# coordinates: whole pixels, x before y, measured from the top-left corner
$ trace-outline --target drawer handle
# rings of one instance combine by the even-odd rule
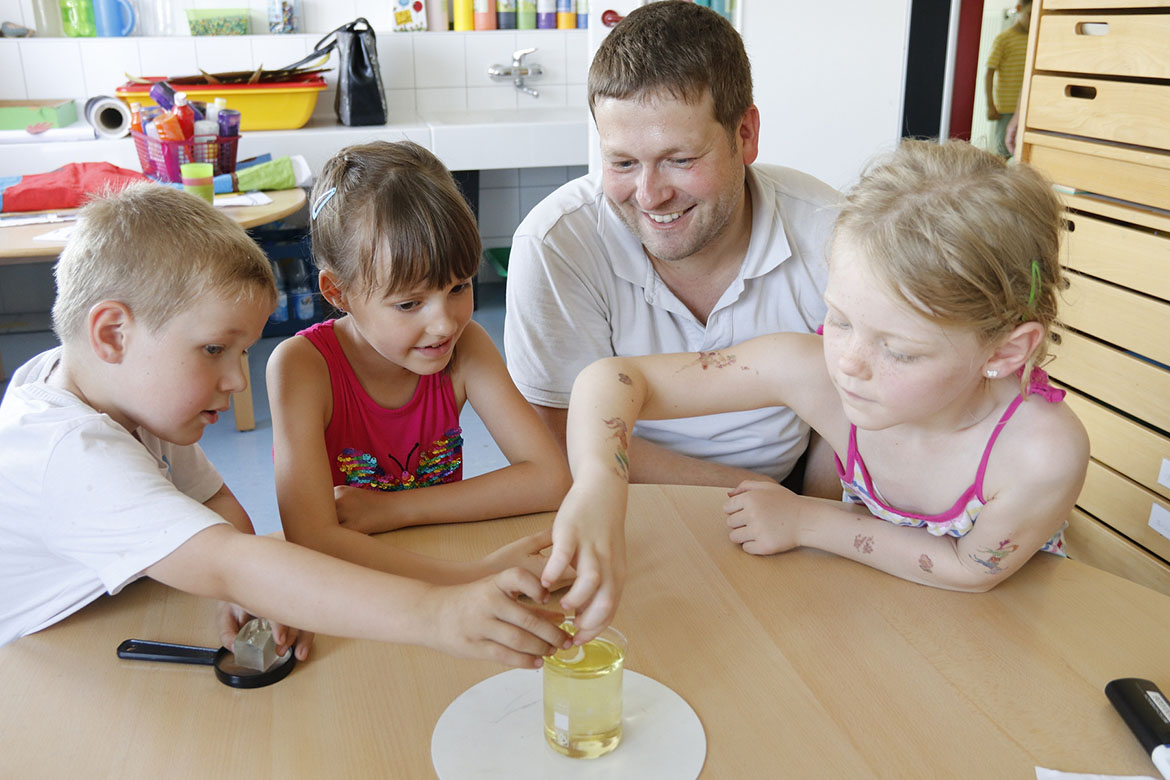
[[[1105,22],[1081,22],[1076,24],[1076,34],[1090,36],[1103,36],[1109,34],[1109,23]]]
[[[1071,84],[1066,86],[1065,91],[1066,97],[1080,99],[1091,100],[1095,98],[1097,94],[1097,89],[1091,86],[1075,85]]]

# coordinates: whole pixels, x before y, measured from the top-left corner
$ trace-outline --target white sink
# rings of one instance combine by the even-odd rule
[[[419,119],[431,128],[432,151],[452,170],[469,169],[488,169],[583,165],[588,163],[588,110],[583,107],[561,107],[421,113]]]

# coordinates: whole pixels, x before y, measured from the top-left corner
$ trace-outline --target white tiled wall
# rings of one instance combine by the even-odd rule
[[[181,30],[169,37],[0,39],[0,99],[84,98],[113,92],[129,75],[176,75],[285,66],[309,54],[323,34],[359,16],[367,18],[377,33],[379,62],[392,118],[436,111],[491,110],[578,106],[586,112],[585,84],[587,57],[586,32],[565,30],[396,33],[390,30],[390,3],[365,0],[301,0],[302,34],[196,37],[187,34],[186,7],[250,7],[252,30],[266,32],[266,1],[178,0],[166,4]],[[506,246],[520,220],[534,204],[565,181],[585,173],[584,166],[483,171],[480,182],[480,228],[485,247]],[[4,270],[0,312],[43,310],[51,303],[52,287],[48,266]],[[486,77],[490,64],[510,64],[513,51],[530,46],[539,49],[525,61],[542,65],[544,76],[529,83],[541,93],[539,99],[518,93],[510,83],[498,84]],[[33,0],[0,0],[0,20],[34,26]],[[335,79],[328,73],[329,88],[318,99],[315,116],[332,120]]]
[[[416,112],[540,108],[585,105],[586,48],[585,31],[546,30],[424,33],[398,33],[380,30],[377,35],[379,63],[392,116],[408,116]],[[0,99],[85,98],[112,93],[131,76],[168,76],[283,67],[308,55],[320,38],[317,34],[267,35],[101,38],[37,38],[0,40]],[[541,93],[538,99],[517,91],[511,83],[493,82],[486,74],[492,64],[509,65],[514,51],[532,46],[538,49],[525,62],[542,66],[544,74],[528,83]],[[336,56],[326,77],[329,86],[317,101],[317,116],[332,116]],[[0,21],[4,2],[12,5],[12,0],[0,0]]]

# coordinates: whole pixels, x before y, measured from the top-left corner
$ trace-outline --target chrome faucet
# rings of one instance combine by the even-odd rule
[[[535,47],[514,51],[511,67],[492,64],[488,69],[488,74],[490,78],[496,81],[512,80],[516,89],[535,98],[539,97],[539,92],[525,84],[525,79],[543,75],[543,68],[538,64],[524,65],[523,58],[539,50]]]

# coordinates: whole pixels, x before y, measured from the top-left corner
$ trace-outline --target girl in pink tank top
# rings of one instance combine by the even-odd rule
[[[836,225],[830,252],[823,335],[775,334],[712,353],[608,359],[586,369],[577,379],[569,414],[575,481],[554,523],[557,538],[602,548],[623,519],[614,511],[598,519],[599,507],[623,507],[626,434],[639,414],[655,420],[782,405],[789,406],[834,447],[846,501],[801,497],[773,483],[746,482],[731,491],[724,507],[731,540],[751,554],[773,554],[804,546],[831,552],[914,582],[953,590],[984,591],[1006,580],[1039,550],[1062,553],[1062,528],[1076,501],[1088,467],[1088,440],[1083,427],[1041,369],[1062,283],[1059,249],[1061,205],[1042,176],[1025,164],[1011,165],[964,142],[904,141],[896,152],[870,169],[849,195]],[[573,548],[554,544],[551,560],[572,560]],[[621,549],[604,552],[620,560]]]
[[[474,563],[441,562],[408,553],[367,535],[410,525],[472,521],[552,510],[564,496],[570,476],[558,443],[512,383],[499,352],[483,328],[473,321],[472,280],[479,266],[481,248],[475,219],[449,173],[431,153],[413,143],[381,143],[346,148],[327,162],[312,195],[310,211],[313,251],[323,297],[343,315],[307,329],[277,346],[268,367],[278,499],[285,533],[288,539],[370,566],[439,582],[473,580],[506,566],[521,565],[538,576],[545,561],[538,551],[548,544],[548,534],[538,535]],[[511,465],[464,481],[460,411],[470,400]]]

